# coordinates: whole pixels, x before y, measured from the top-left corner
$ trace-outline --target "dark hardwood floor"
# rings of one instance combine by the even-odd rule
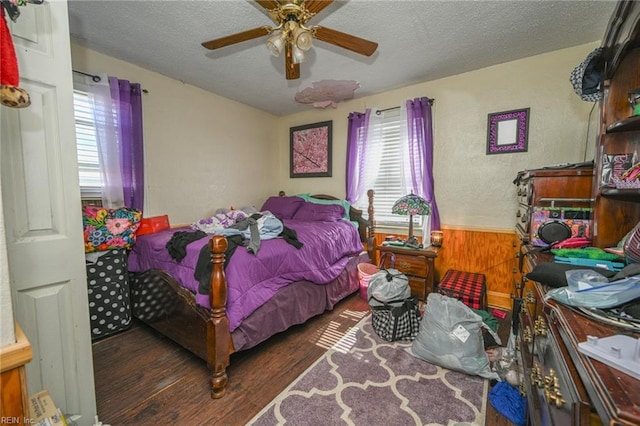
[[[368,305],[356,293],[337,305],[333,310],[272,338],[255,348],[232,355],[231,365],[228,369],[229,383],[227,395],[218,401],[210,399],[207,365],[203,361],[140,323],[135,322],[129,330],[93,342],[93,351],[98,415],[101,422],[114,426],[125,425],[243,425],[255,415],[317,359],[368,311]],[[509,421],[488,404],[486,425],[495,426],[512,425]],[[509,315],[500,325],[499,336],[506,342],[510,319]]]

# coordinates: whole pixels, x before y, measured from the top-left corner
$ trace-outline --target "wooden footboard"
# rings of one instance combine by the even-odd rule
[[[213,270],[210,282],[210,293],[211,312],[210,319],[207,323],[207,362],[211,372],[210,382],[212,399],[220,398],[225,395],[228,378],[225,370],[230,364],[230,355],[234,351],[233,344],[229,330],[229,323],[226,313],[227,288],[223,265],[224,261],[224,254],[227,248],[227,240],[221,236],[214,236],[209,243],[212,255]],[[365,245],[371,259],[373,259],[374,245],[373,241],[375,232],[373,216],[373,201],[374,191],[370,189],[367,193],[368,199],[368,220],[363,219],[362,210],[352,208],[350,212],[350,219],[359,223],[361,239]],[[312,196],[317,198],[330,199],[337,199],[332,196],[321,194]],[[279,194],[284,195],[283,190]]]

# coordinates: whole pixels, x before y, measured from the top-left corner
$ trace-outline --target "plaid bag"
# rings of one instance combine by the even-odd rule
[[[420,320],[420,314],[417,297],[413,296],[402,300],[396,300],[388,302],[382,302],[370,296],[370,302],[375,299],[379,304],[370,305],[372,313],[372,325],[375,332],[383,339],[387,341],[408,340],[414,340],[419,330]]]

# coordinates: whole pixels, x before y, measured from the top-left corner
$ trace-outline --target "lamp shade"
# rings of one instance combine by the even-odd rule
[[[413,234],[413,215],[426,215],[430,214],[430,206],[428,202],[421,197],[412,193],[402,197],[395,202],[392,208],[392,213],[400,215],[410,215],[409,222],[408,239],[406,244],[417,245],[417,241]]]
[[[295,64],[299,64],[304,62],[305,60],[305,55],[303,50],[299,49],[297,45],[296,44],[292,44],[292,62]]]
[[[286,37],[284,33],[279,33],[274,35],[268,39],[266,45],[268,49],[274,56],[278,56],[283,49]]]
[[[402,197],[395,202],[392,208],[392,213],[400,215],[430,215],[430,206],[428,202],[421,197],[412,193]]]

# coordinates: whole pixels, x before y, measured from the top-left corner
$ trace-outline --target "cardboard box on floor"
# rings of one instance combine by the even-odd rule
[[[68,425],[60,409],[56,406],[47,390],[43,390],[29,397],[29,406],[31,421],[32,419],[31,425],[38,426],[68,426]]]

